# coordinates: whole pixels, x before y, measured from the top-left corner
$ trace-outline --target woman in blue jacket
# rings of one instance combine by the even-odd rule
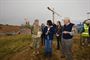
[[[45,55],[47,56],[51,56],[52,54],[52,44],[53,36],[55,33],[55,29],[54,28],[51,20],[49,20],[47,21],[47,25],[44,29],[45,37]]]

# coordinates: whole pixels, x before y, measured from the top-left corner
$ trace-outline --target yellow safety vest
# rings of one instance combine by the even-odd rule
[[[84,31],[81,35],[84,37],[89,37],[89,31],[88,33],[89,27],[87,24],[84,24]]]

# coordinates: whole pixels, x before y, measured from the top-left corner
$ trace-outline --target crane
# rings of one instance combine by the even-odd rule
[[[46,8],[52,12],[52,19],[54,24],[55,14],[58,16],[62,17],[60,14],[55,11],[54,12],[54,8],[52,9],[49,7]]]

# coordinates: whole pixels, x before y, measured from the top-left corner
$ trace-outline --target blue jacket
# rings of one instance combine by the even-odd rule
[[[56,31],[56,29],[52,26],[50,29],[48,34],[46,34],[48,30],[48,29],[47,25],[44,29],[45,39],[46,40],[47,40],[49,36],[49,40],[53,40],[53,37]]]

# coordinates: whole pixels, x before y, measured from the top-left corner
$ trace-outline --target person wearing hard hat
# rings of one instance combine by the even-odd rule
[[[84,27],[83,31],[81,35],[83,39],[83,44],[81,45],[85,45],[85,41],[87,41],[86,44],[87,46],[90,39],[90,20],[88,19],[89,20],[85,20],[84,23]]]

